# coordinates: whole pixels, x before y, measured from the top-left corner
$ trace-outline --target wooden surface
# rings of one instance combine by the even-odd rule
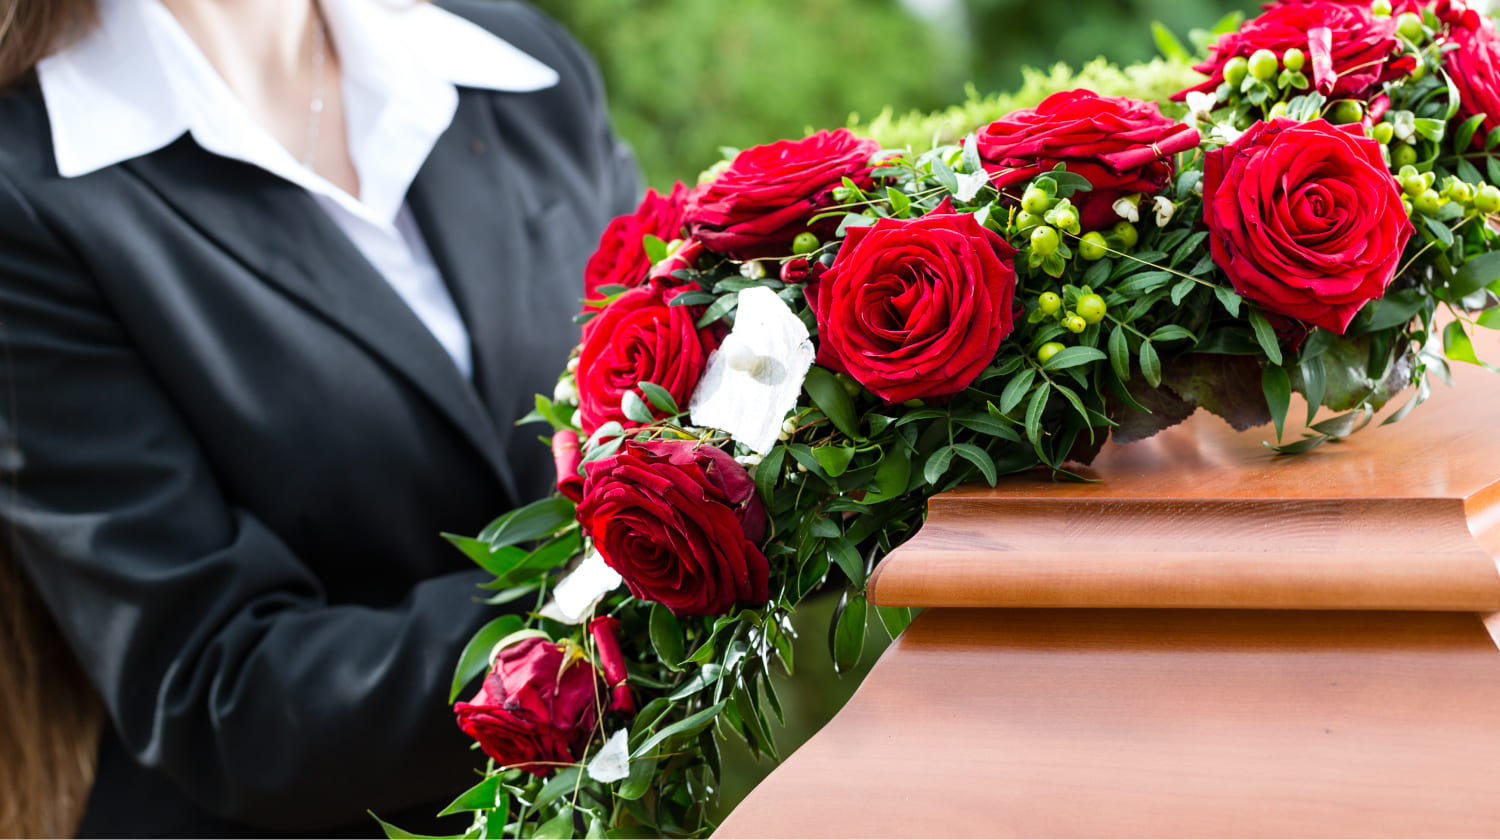
[[[1269,427],[1238,433],[1205,411],[1147,441],[1107,447],[1087,472],[1097,482],[1048,482],[1031,476],[1007,477],[998,487],[970,486],[933,498],[926,526],[879,565],[868,586],[872,602],[895,606],[1196,607],[1346,609],[1500,610],[1500,579],[1494,556],[1500,553],[1500,376],[1473,366],[1454,364],[1455,389],[1436,382],[1432,398],[1398,424],[1368,427],[1346,441],[1293,457],[1275,456],[1260,443],[1271,435]],[[1500,342],[1489,332],[1479,351],[1500,361]]]
[[[932,610],[925,611],[877,664],[845,709],[748,797],[717,831],[720,837],[1019,837],[1495,836],[1500,833],[1500,656],[1477,616],[1467,613],[1154,610]]]
[[[1301,456],[1276,458],[1261,445],[1269,429],[1238,433],[1206,413],[1143,443],[1105,448],[1085,485],[1012,477],[997,488],[964,488],[934,499],[926,527],[878,566],[868,589],[875,603],[928,607],[881,659],[845,708],[752,793],[721,826],[717,836],[1102,836],[1351,837],[1500,836],[1500,571],[1500,376],[1455,364],[1456,389],[1435,383],[1433,398],[1404,421]],[[1477,343],[1481,356],[1500,360],[1500,338],[1489,332]]]

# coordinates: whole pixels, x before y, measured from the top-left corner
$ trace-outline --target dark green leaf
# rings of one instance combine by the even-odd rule
[[[1482,122],[1487,118],[1487,114],[1479,113],[1465,120],[1459,127],[1454,136],[1454,148],[1462,152],[1470,147],[1474,134]]]
[[[1469,259],[1457,269],[1447,283],[1449,300],[1457,301],[1486,287],[1500,279],[1500,251],[1491,251]]]
[[[706,308],[703,314],[696,323],[696,327],[701,329],[719,320],[736,309],[738,304],[738,297],[737,293],[732,292],[721,295],[710,305]]]
[[[1154,388],[1160,386],[1162,375],[1159,357],[1152,342],[1148,339],[1142,342],[1139,351],[1139,361],[1142,372],[1148,384]]]
[[[483,626],[470,640],[461,654],[453,677],[448,704],[454,703],[462,690],[470,681],[488,669],[490,653],[498,641],[520,629],[524,624],[524,620],[518,615],[503,615],[492,620]]]
[[[696,306],[710,304],[717,298],[713,294],[699,290],[691,290],[676,294],[668,302],[670,306]]]
[[[1251,308],[1248,312],[1248,317],[1258,343],[1268,359],[1275,365],[1280,366],[1283,359],[1278,338],[1269,322],[1259,309]]]
[[[1425,307],[1429,298],[1423,289],[1415,288],[1388,294],[1374,304],[1365,331],[1376,332],[1407,324]]]
[[[1363,426],[1369,413],[1362,409],[1351,411],[1312,425],[1313,430],[1335,439],[1346,437],[1356,431]]]
[[[1018,406],[1029,390],[1036,376],[1035,368],[1027,367],[1013,377],[1002,392],[998,407],[1002,414],[1009,414],[1014,408]]]
[[[649,424],[655,419],[650,409],[642,398],[632,390],[623,391],[621,402],[621,409],[626,418],[636,422]]]
[[[934,156],[931,162],[934,179],[947,191],[954,194],[958,193],[959,186],[956,174],[941,157]]]
[[[1049,371],[1056,371],[1088,364],[1107,359],[1107,354],[1093,347],[1077,346],[1070,346],[1059,351],[1042,364],[1043,369]]]
[[[561,767],[556,774],[544,784],[533,803],[533,807],[539,810],[549,804],[573,793],[579,783],[583,768],[579,766]]]
[[[1451,246],[1454,241],[1454,236],[1453,232],[1447,225],[1432,217],[1423,215],[1423,220],[1429,230],[1433,235],[1445,248]]]
[[[533,540],[551,533],[573,521],[575,510],[574,503],[563,497],[551,497],[532,503],[503,515],[489,524],[478,538],[489,543],[492,549]]]
[[[1111,332],[1108,341],[1108,349],[1111,365],[1116,376],[1123,382],[1128,381],[1130,377],[1130,357],[1127,339],[1121,325],[1116,325]]]
[[[724,708],[729,701],[725,700],[698,712],[659,731],[631,753],[632,760],[642,757],[668,738],[680,735],[687,736],[696,734],[709,726],[713,720]]]
[[[461,795],[437,815],[441,817],[464,811],[475,811],[491,809],[497,805],[498,799],[503,793],[500,789],[501,777],[497,775],[490,775]]]
[[[1492,150],[1500,145],[1500,126],[1495,126],[1486,137],[1484,147],[1487,152]]]
[[[839,538],[842,534],[839,525],[830,519],[825,518],[821,518],[813,521],[810,526],[809,531],[813,536],[828,539]]]
[[[853,446],[845,445],[824,445],[813,448],[813,453],[827,474],[831,477],[837,477],[843,475],[853,458],[855,450]]]
[[[1166,271],[1146,271],[1131,275],[1122,282],[1116,285],[1115,290],[1122,294],[1129,295],[1143,295],[1163,286],[1172,280],[1174,275]]]
[[[928,484],[936,486],[949,468],[954,454],[952,447],[945,447],[932,453],[925,464],[923,474],[924,478]]]
[[[1239,317],[1240,307],[1243,299],[1232,288],[1221,286],[1215,286],[1214,289],[1215,294],[1230,316],[1235,318]]]
[[[971,444],[959,443],[952,447],[956,454],[973,464],[981,473],[990,486],[995,486],[997,479],[996,468],[994,462],[984,450]]]
[[[1004,421],[992,416],[987,412],[976,412],[963,413],[954,417],[955,422],[964,427],[986,435],[1016,442],[1020,442],[1020,436],[1013,428]]]
[[[1153,342],[1168,342],[1182,340],[1191,340],[1196,342],[1196,337],[1193,332],[1177,324],[1169,324],[1160,327],[1151,333],[1150,338]]]
[[[1289,376],[1283,367],[1271,365],[1264,368],[1262,374],[1262,387],[1272,418],[1278,441],[1282,438],[1286,416],[1289,409],[1291,392]]]
[[[913,619],[913,614],[911,608],[905,607],[888,607],[876,606],[876,612],[889,636],[893,640],[903,632]]]
[[[1311,435],[1298,441],[1288,444],[1274,445],[1263,441],[1263,445],[1279,454],[1292,455],[1304,453],[1315,448],[1328,440],[1327,435]]]
[[[1041,445],[1041,419],[1048,400],[1050,396],[1051,386],[1050,382],[1044,382],[1033,394],[1026,411],[1025,424],[1026,436],[1033,444],[1040,456],[1042,454]]]
[[[864,563],[856,548],[847,538],[841,536],[828,543],[828,558],[841,569],[854,587],[862,589],[865,583]]]
[[[1486,169],[1489,183],[1497,185],[1500,185],[1500,158],[1491,156],[1486,159]]]
[[[444,532],[441,536],[459,549],[467,556],[482,567],[489,561],[492,552],[488,542],[473,538]]]
[[[389,840],[459,840],[465,835],[424,835],[408,832],[381,819],[372,811],[366,811],[370,816],[377,821]]]
[[[894,498],[904,493],[910,480],[911,466],[910,457],[904,448],[899,447],[885,453],[880,462],[875,475],[875,483],[879,489],[867,494],[863,500],[863,504],[874,504]]]
[[[1326,375],[1322,357],[1303,358],[1299,365],[1299,374],[1302,384],[1303,393],[1307,400],[1307,424],[1312,423],[1322,402],[1326,387]]]
[[[563,809],[560,813],[537,827],[531,837],[535,840],[571,840],[574,835],[573,809],[569,807]]]
[[[814,366],[809,368],[804,383],[804,388],[816,407],[824,413],[838,430],[848,437],[858,439],[858,420],[852,400],[834,373],[822,367]]]
[[[1174,285],[1171,291],[1170,296],[1171,301],[1174,306],[1180,305],[1182,301],[1193,289],[1197,285],[1197,281],[1190,276],[1181,279]]]
[[[843,601],[835,612],[830,635],[832,653],[836,672],[845,673],[857,665],[862,653],[866,628],[867,605],[865,599],[859,595],[850,596],[846,593]]]
[[[1459,158],[1456,163],[1456,173],[1459,178],[1464,181],[1471,184],[1480,185],[1484,184],[1484,179],[1476,167],[1467,159],[1463,158]]]
[[[754,480],[763,502],[769,505],[773,500],[773,495],[776,482],[780,477],[787,450],[784,445],[777,445],[762,460],[755,469]]]
[[[667,415],[675,415],[681,412],[676,401],[666,389],[650,381],[642,381],[638,385],[652,406]]]
[[[666,607],[658,603],[652,606],[649,622],[649,635],[654,650],[661,663],[671,671],[678,671],[685,654],[685,646],[683,632],[679,621]]]
[[[585,836],[586,840],[605,840],[607,834],[604,821],[597,816],[591,816],[588,830]]]

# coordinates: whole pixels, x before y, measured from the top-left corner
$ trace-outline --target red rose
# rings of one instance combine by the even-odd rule
[[[597,300],[603,296],[596,291],[600,286],[617,285],[633,288],[645,282],[650,265],[644,246],[644,236],[651,235],[668,242],[677,238],[683,226],[683,209],[690,190],[679,181],[668,196],[663,196],[649,188],[634,213],[617,217],[608,224],[601,236],[598,247],[583,270],[586,300]]]
[[[618,639],[619,620],[611,616],[601,616],[589,621],[589,631],[594,640],[599,663],[611,692],[611,709],[632,714],[635,709],[633,696],[628,683],[628,672]]]
[[[560,494],[576,503],[580,500],[583,480],[579,470],[582,458],[578,434],[570,429],[564,429],[554,432],[551,443],[557,475],[556,487]]]
[[[1305,123],[1283,118],[1256,124],[1232,145],[1206,154],[1204,184],[1204,220],[1210,230],[1212,257],[1239,293],[1270,311],[1342,334],[1365,302],[1381,297],[1395,274],[1403,249],[1413,230],[1402,207],[1398,186],[1383,161],[1379,143],[1364,136],[1358,126],[1336,127],[1321,119]]]
[[[793,238],[808,229],[808,221],[830,203],[831,192],[846,176],[863,188],[872,183],[870,158],[880,149],[877,141],[859,139],[843,128],[832,132],[822,131],[800,140],[785,140],[744,150],[726,168],[689,200],[684,216],[694,235],[709,249],[741,260],[789,255]]]
[[[1372,4],[1371,0],[1271,0],[1263,5],[1267,8],[1280,5],[1303,4],[1323,2],[1329,2],[1341,5],[1357,6],[1368,9]],[[1396,15],[1407,12],[1421,14],[1425,0],[1392,0],[1391,5],[1392,9],[1391,14]]]
[[[1459,91],[1460,115],[1465,119],[1477,114],[1485,114],[1486,118],[1475,132],[1472,141],[1475,148],[1483,149],[1488,133],[1500,124],[1500,38],[1491,27],[1481,27],[1475,30],[1455,29],[1453,40],[1458,46],[1445,54],[1444,59],[1448,77]]]
[[[1394,16],[1374,17],[1367,4],[1340,3],[1333,0],[1310,0],[1272,6],[1263,14],[1245,23],[1239,31],[1225,34],[1212,46],[1208,60],[1193,69],[1210,76],[1205,82],[1174,94],[1173,99],[1182,100],[1188,91],[1213,91],[1224,81],[1223,66],[1234,56],[1248,57],[1260,49],[1268,49],[1280,57],[1287,49],[1296,48],[1305,53],[1315,89],[1327,97],[1362,99],[1383,82],[1405,75],[1415,66],[1410,61],[1392,60],[1402,51]]]
[[[769,566],[757,544],[764,534],[765,516],[748,471],[720,449],[693,441],[626,441],[614,455],[587,463],[583,498],[576,516],[607,564],[622,576],[633,596],[662,604],[678,616],[723,614],[739,603],[762,603],[768,598]]]
[[[832,266],[822,275],[810,300],[818,322],[820,363],[851,376],[886,402],[949,396],[965,389],[994,357],[1001,340],[1012,332],[1016,276],[1010,259],[1016,252],[1001,236],[979,224],[972,214],[954,214],[947,201],[931,214],[912,220],[881,219],[872,227],[852,228]]]
[[[544,777],[553,772],[558,764],[576,763],[597,721],[596,709],[597,671],[585,658],[566,661],[563,646],[543,638],[530,637],[500,650],[480,690],[471,701],[454,704],[459,727],[479,743],[484,752],[500,764]]]
[[[1090,230],[1106,228],[1118,220],[1112,205],[1125,194],[1159,192],[1172,178],[1171,156],[1199,145],[1198,130],[1164,117],[1156,104],[1123,97],[1106,97],[1081,89],[1052,94],[1034,109],[1019,109],[984,128],[976,136],[979,155],[997,190],[1025,183],[1060,164],[1089,180],[1094,190],[1075,194],[1072,199],[1079,209],[1082,227]]]
[[[709,352],[717,345],[710,332],[695,328],[697,313],[692,307],[668,305],[679,290],[644,287],[625,292],[584,326],[576,376],[579,395],[580,423],[586,435],[611,419],[629,427],[641,425],[626,418],[620,404],[626,391],[634,391],[644,399],[637,386],[640,381],[650,381],[667,390],[680,406],[686,406],[703,373]]]

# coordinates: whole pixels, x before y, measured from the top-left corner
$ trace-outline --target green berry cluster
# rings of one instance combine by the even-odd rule
[[[1434,172],[1421,173],[1413,165],[1405,165],[1398,171],[1397,178],[1401,188],[1403,206],[1409,215],[1414,212],[1427,216],[1437,216],[1446,205],[1452,203],[1479,215],[1490,215],[1500,211],[1500,189],[1490,183],[1477,187],[1452,176],[1447,177],[1438,190]]]
[[[1079,288],[1068,285],[1063,287],[1062,293],[1046,291],[1039,294],[1030,319],[1033,324],[1049,319],[1055,319],[1070,333],[1081,334],[1091,326],[1102,321],[1107,313],[1106,301],[1087,286]],[[1066,346],[1059,342],[1050,341],[1041,345],[1036,351],[1038,361],[1044,363]]]

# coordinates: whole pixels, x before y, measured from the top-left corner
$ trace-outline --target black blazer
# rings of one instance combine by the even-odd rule
[[[159,152],[71,180],[57,176],[44,105],[34,85],[0,94],[0,462],[5,484],[0,510],[15,551],[103,699],[110,720],[82,833],[113,836],[379,832],[365,808],[416,826],[469,784],[483,756],[469,751],[446,703],[452,671],[465,640],[497,610],[472,602],[480,576],[439,533],[475,534],[494,515],[549,491],[554,471],[538,427],[513,425],[552,384],[573,343],[583,265],[608,217],[629,210],[639,196],[634,164],[607,126],[599,81],[590,61],[556,25],[516,2],[454,0],[446,4],[560,72],[559,85],[533,94],[463,90],[457,114],[408,193],[409,203],[471,333],[475,368],[472,385],[393,290],[304,191],[256,168],[207,154],[186,136]]]

